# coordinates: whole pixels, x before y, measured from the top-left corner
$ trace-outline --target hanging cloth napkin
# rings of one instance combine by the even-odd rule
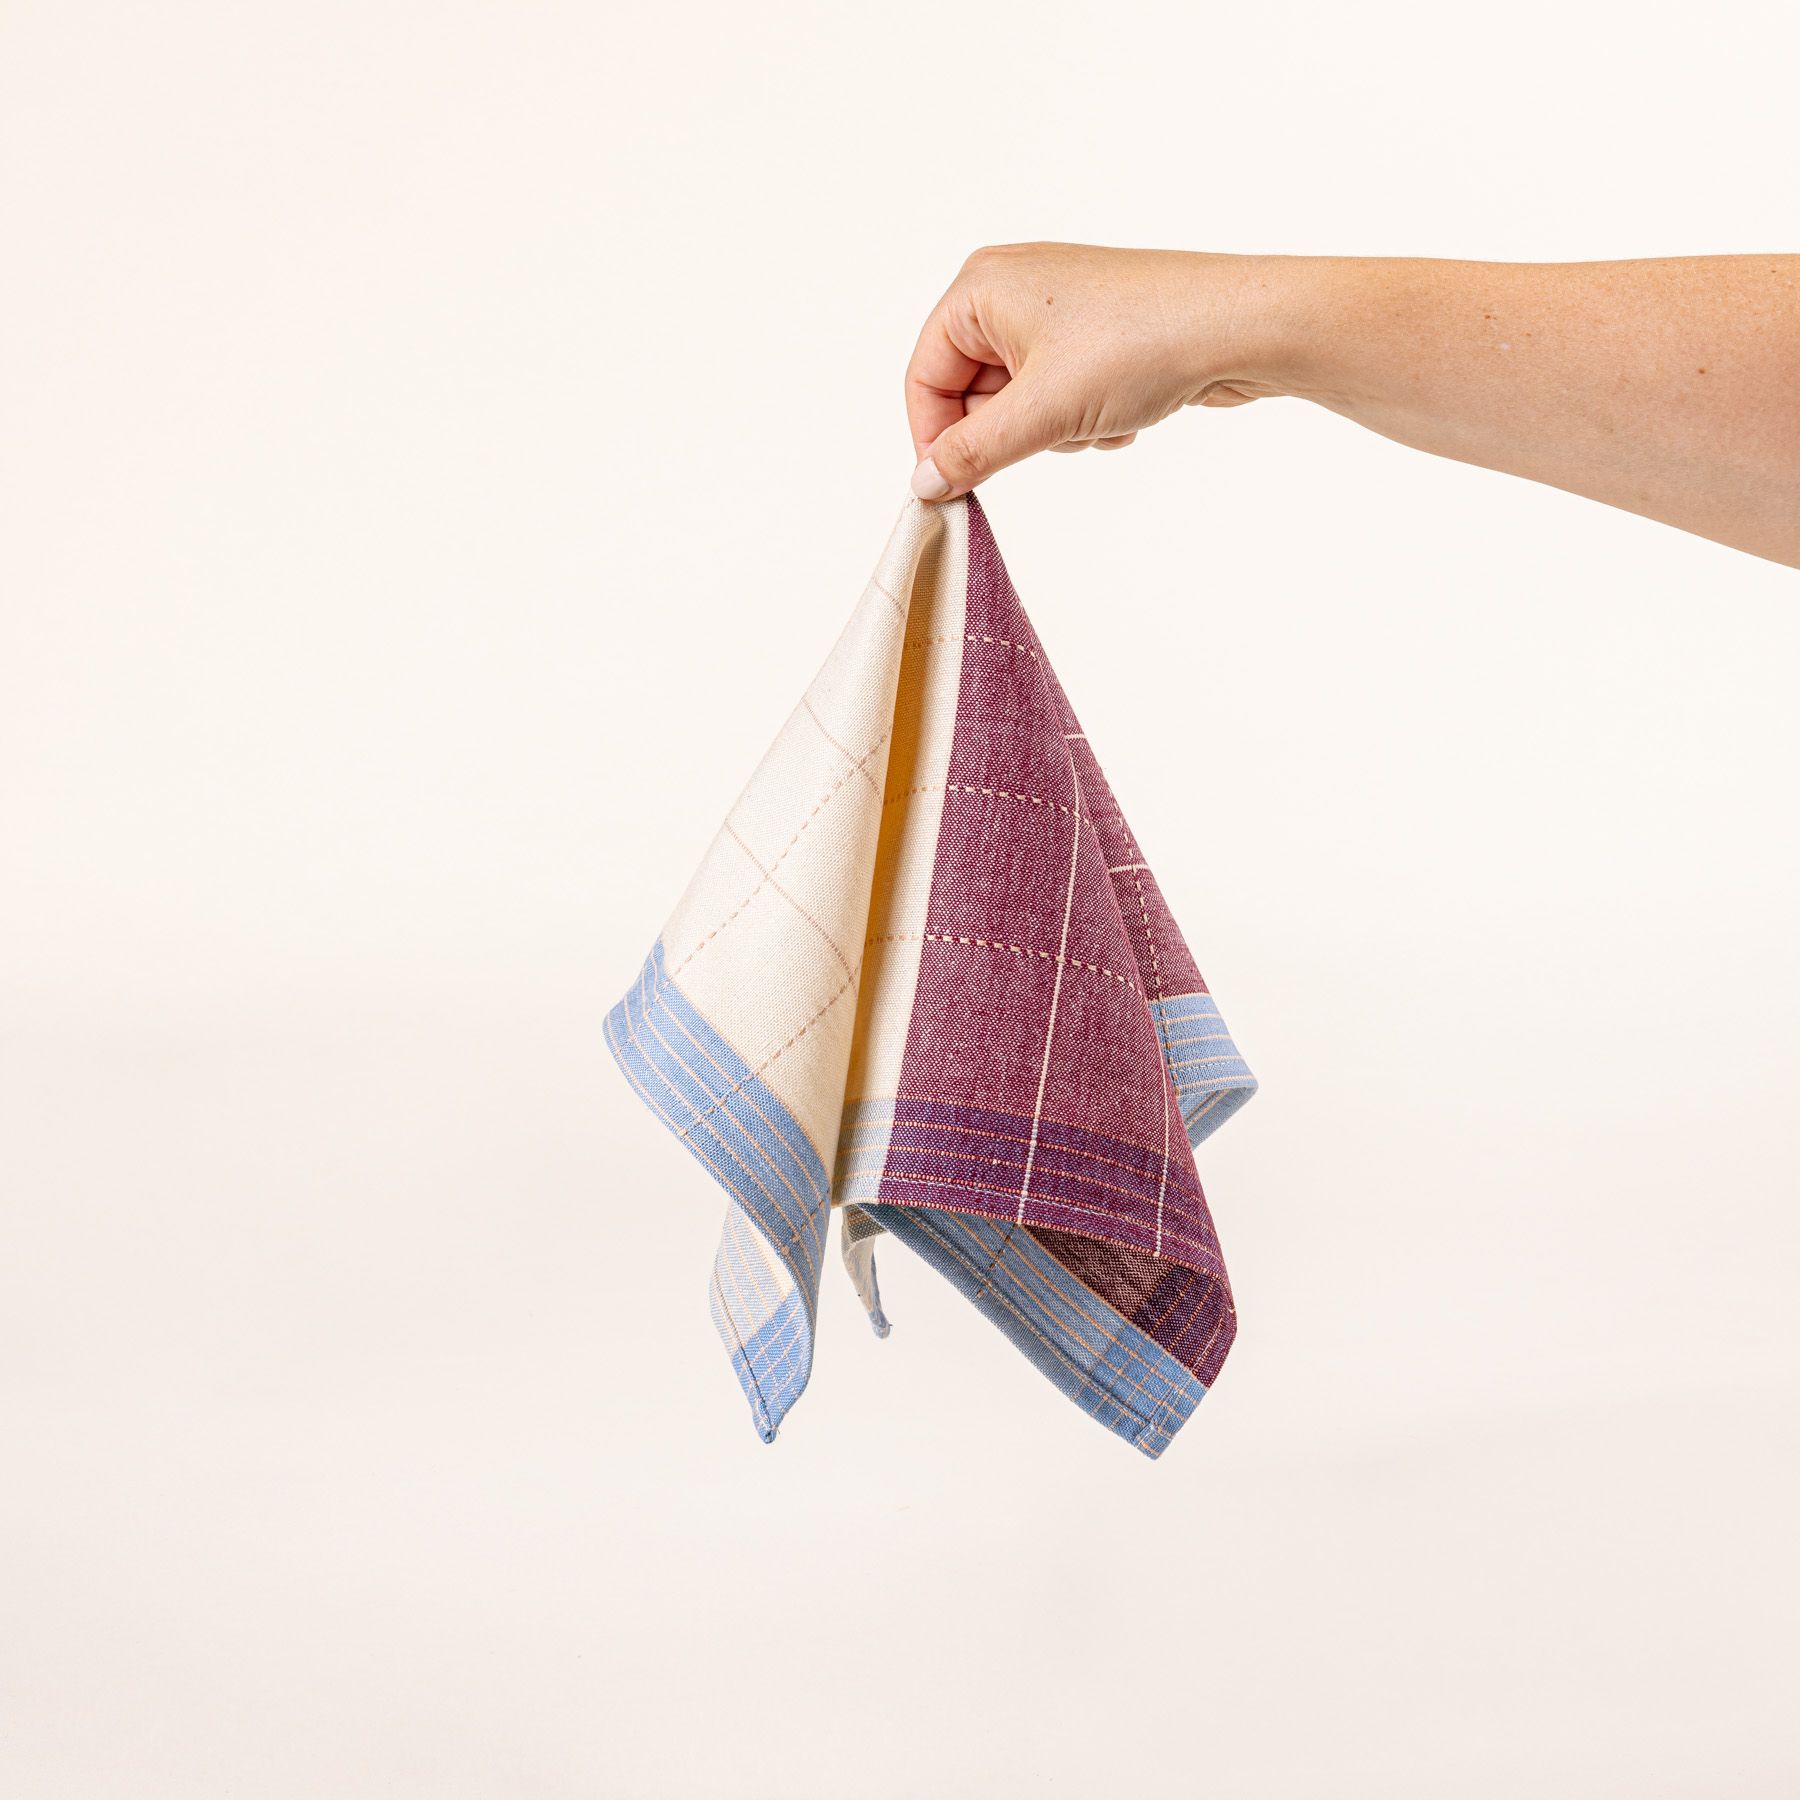
[[[632,987],[606,1021],[609,1046],[637,1093],[731,1196],[710,1286],[713,1317],[766,1442],[809,1379],[828,1214],[842,1210],[842,1255],[878,1334],[888,1332],[876,1285],[874,1242],[889,1233],[946,1277],[1075,1403],[1151,1457],[1159,1455],[1213,1382],[1235,1334],[1231,1290],[1191,1153],[1255,1088],[1009,580],[978,502],[909,503],[845,632],[734,806]]]

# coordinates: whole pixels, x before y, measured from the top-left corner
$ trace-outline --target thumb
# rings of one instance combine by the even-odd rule
[[[962,419],[944,430],[932,443],[929,454],[915,469],[911,488],[918,498],[937,501],[962,495],[993,474],[1061,441],[1038,385],[1023,377],[1014,379]]]

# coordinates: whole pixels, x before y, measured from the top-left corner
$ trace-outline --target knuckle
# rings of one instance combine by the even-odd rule
[[[961,436],[953,436],[933,447],[932,455],[940,473],[953,483],[959,485],[974,479],[980,472],[979,459],[974,450]]]
[[[1033,247],[1027,244],[988,244],[975,249],[964,261],[962,272],[965,277],[991,277],[1005,272],[1029,253]]]

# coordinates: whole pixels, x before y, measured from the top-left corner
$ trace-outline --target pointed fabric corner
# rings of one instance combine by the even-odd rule
[[[1073,1401],[1149,1456],[1159,1455],[1215,1379],[1236,1329],[1230,1287],[1191,1151],[1256,1089],[1010,583],[978,502],[908,505],[844,634],[735,805],[633,986],[607,1019],[607,1040],[633,1087],[731,1197],[711,1285],[713,1315],[761,1435],[770,1441],[810,1375],[828,1211],[842,1208],[842,1259],[879,1336],[888,1332],[874,1271],[880,1237],[897,1238],[955,1286]]]

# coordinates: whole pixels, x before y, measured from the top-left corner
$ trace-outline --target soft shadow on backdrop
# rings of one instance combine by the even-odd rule
[[[721,1796],[731,1800],[1195,1791],[1237,1796],[1790,1794],[1798,1399],[1799,599],[1792,573],[1561,494],[1409,454],[1292,402],[1176,419],[1116,458],[1041,459],[984,495],[1003,551],[1264,1090],[1201,1158],[1243,1319],[1223,1380],[1166,1460],[1151,1467],[1081,1418],[931,1274],[887,1252],[893,1339],[878,1345],[833,1280],[813,1387],[773,1451],[755,1441],[705,1315],[719,1203],[607,1066],[599,1028],[732,796],[860,593],[910,472],[898,380],[924,310],[977,243],[1034,236],[1220,248],[1550,258],[1791,248],[1791,18],[1728,4],[1699,33],[1636,8],[983,7],[913,21],[833,7],[346,6],[11,6],[0,57],[0,490],[0,1441],[0,1788],[34,1796]]]

